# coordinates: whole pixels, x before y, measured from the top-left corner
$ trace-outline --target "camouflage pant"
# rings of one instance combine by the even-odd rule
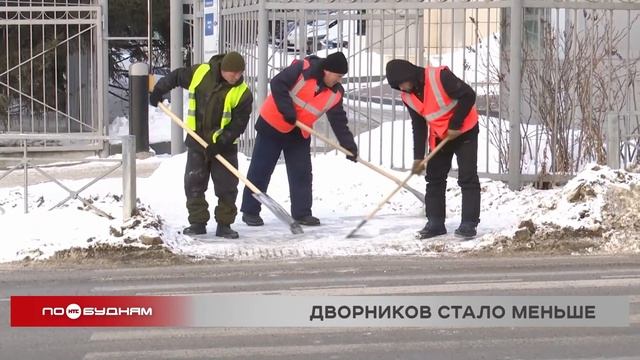
[[[238,192],[238,178],[226,169],[220,162],[215,159],[209,159],[204,151],[188,149],[187,160],[184,179],[185,194],[187,199],[186,204],[189,215],[188,220],[190,224],[205,224],[210,220],[210,215],[205,195],[208,185],[210,176],[213,182],[215,194],[218,199],[218,204],[215,209],[214,215],[217,223],[222,224],[229,225],[233,223],[237,214],[237,208],[235,204]],[[237,151],[234,151],[230,153],[220,154],[226,159],[235,167],[238,167]]]

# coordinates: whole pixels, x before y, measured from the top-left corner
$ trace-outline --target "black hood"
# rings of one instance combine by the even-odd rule
[[[394,89],[399,90],[399,85],[406,81],[410,81],[414,83],[414,85],[417,84],[419,77],[419,68],[410,62],[405,60],[395,59],[388,62],[386,66],[386,77],[390,86]]]
[[[324,75],[323,70],[323,64],[325,59],[319,57],[315,55],[311,55],[306,57],[306,60],[310,61],[309,62],[309,75],[313,78],[317,79],[318,80],[322,80]]]

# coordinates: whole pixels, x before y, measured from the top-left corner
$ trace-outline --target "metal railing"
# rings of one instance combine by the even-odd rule
[[[344,106],[363,158],[377,164],[406,169],[410,166],[412,141],[410,120],[397,92],[391,91],[385,78],[384,66],[391,58],[403,58],[420,65],[446,66],[476,90],[481,126],[478,169],[482,176],[508,181],[513,190],[539,174],[565,178],[573,175],[584,164],[595,161],[605,135],[593,130],[600,140],[588,142],[582,137],[586,122],[593,129],[606,128],[606,113],[612,111],[638,111],[636,98],[640,97],[640,41],[640,0],[376,0],[221,0],[220,42],[222,51],[234,50],[243,53],[248,62],[245,78],[255,93],[253,119],[268,92],[268,80],[293,61],[313,53],[323,57],[332,52],[343,51],[349,60],[350,70],[343,83],[345,90]],[[255,129],[250,125],[241,140],[241,151],[250,155],[255,138]],[[331,133],[324,120],[317,123],[323,133]],[[325,152],[320,140],[313,148]],[[541,55],[548,49],[555,50],[545,58]],[[547,110],[546,99],[555,107]],[[546,89],[535,88],[541,83]]]
[[[93,135],[104,135],[105,126],[103,94],[104,70],[109,66],[103,60],[103,44],[99,40],[102,36],[102,8],[90,0],[78,1],[10,1],[0,2],[0,73],[0,133],[45,134],[70,134],[81,133]],[[105,144],[85,143],[79,141],[71,147],[65,147],[56,143],[48,145],[53,149],[42,149],[46,151],[100,150]],[[16,151],[7,147],[0,147],[0,153]]]
[[[607,118],[607,165],[613,169],[626,168],[631,164],[640,165],[640,112],[623,112],[619,113],[610,113]]]
[[[29,187],[29,170],[31,169],[53,182],[68,192],[68,196],[49,209],[52,210],[59,207],[71,199],[77,199],[101,216],[113,219],[113,216],[98,208],[89,201],[81,196],[80,193],[118,169],[122,167],[123,213],[123,221],[131,217],[134,213],[136,202],[136,160],[135,137],[131,135],[115,137],[84,135],[66,135],[8,134],[0,134],[0,140],[16,141],[22,144],[22,157],[0,157],[0,161],[18,163],[1,174],[0,181],[18,169],[22,169],[24,178],[23,187],[24,212],[29,213],[29,203],[28,199]],[[83,141],[107,141],[111,139],[117,139],[122,141],[122,159],[116,159],[67,159],[63,160],[77,163],[101,162],[106,163],[111,162],[115,164],[77,190],[71,189],[44,169],[42,165],[36,162],[59,162],[64,161],[59,157],[36,157],[30,156],[30,142],[37,141],[57,141],[69,139]]]

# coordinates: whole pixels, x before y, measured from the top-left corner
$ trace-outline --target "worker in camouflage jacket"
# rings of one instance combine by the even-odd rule
[[[239,234],[229,226],[235,221],[237,210],[235,203],[238,193],[238,178],[214,158],[219,154],[237,168],[238,167],[237,142],[240,135],[245,131],[252,110],[253,96],[243,78],[245,67],[244,58],[237,51],[213,56],[208,63],[177,69],[159,80],[150,96],[150,104],[155,107],[164,94],[179,86],[189,91],[188,115],[185,124],[210,144],[205,150],[192,136],[187,136],[186,143],[188,150],[184,181],[189,226],[183,230],[185,235],[205,234],[210,215],[205,195],[210,176],[213,182],[215,194],[218,200],[214,215],[217,223],[216,236],[227,238],[239,238]]]

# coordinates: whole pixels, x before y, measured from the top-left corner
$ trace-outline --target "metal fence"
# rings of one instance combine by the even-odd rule
[[[394,168],[407,168],[412,160],[411,124],[397,93],[389,88],[384,73],[385,62],[398,57],[423,65],[446,65],[476,90],[481,122],[479,169],[483,176],[509,181],[514,188],[541,175],[570,176],[588,161],[606,162],[608,152],[607,115],[638,112],[640,45],[640,0],[316,0],[220,0],[220,50],[240,50],[247,58],[246,78],[256,95],[254,116],[268,92],[268,80],[293,61],[313,53],[323,57],[336,50],[346,53],[351,68],[344,82],[346,91],[344,104],[363,159]],[[106,73],[106,45],[109,38],[103,32],[101,0],[15,0],[0,3],[0,133],[87,134],[99,136],[104,134]],[[100,150],[103,143],[61,139],[31,144],[33,150]],[[242,138],[241,149],[250,155],[256,133],[251,124]],[[0,143],[0,152],[20,151],[20,143]],[[318,121],[317,130],[331,134],[326,121]],[[331,150],[314,138],[315,152]],[[638,137],[637,130],[628,136]]]
[[[92,162],[114,163],[115,165],[104,169],[103,172],[78,189],[72,189],[46,171],[42,164],[57,162],[60,166],[61,158],[53,156],[34,156],[31,144],[34,140],[43,141],[51,141],[62,137],[66,138],[70,137],[80,141],[87,140],[100,142],[117,139],[104,136],[96,137],[89,134],[58,135],[54,134],[43,135],[25,134],[10,135],[6,134],[0,134],[0,141],[11,140],[20,144],[21,157],[0,157],[0,162],[6,162],[14,165],[5,170],[0,172],[0,181],[18,169],[23,171],[23,187],[24,213],[29,213],[29,170],[34,171],[56,184],[68,192],[68,196],[60,201],[49,210],[52,210],[61,206],[71,199],[77,199],[100,216],[112,219],[115,217],[98,208],[90,201],[81,196],[81,192],[112,173],[122,167],[123,215],[123,221],[133,216],[136,206],[136,152],[135,137],[131,135],[116,138],[122,142],[122,159],[83,158],[77,159],[64,158],[65,163],[82,164]],[[0,206],[0,215],[3,210]]]
[[[32,0],[0,1],[0,133],[16,134],[74,134],[103,135],[103,106],[104,62],[102,43],[101,8],[89,0],[62,1]],[[33,150],[98,150],[103,148],[102,142],[95,142],[96,137],[73,141],[60,136],[58,141],[41,142],[33,145]],[[21,151],[21,144],[6,140],[0,146],[0,152],[12,152]]]
[[[607,119],[607,131],[608,137],[607,142],[607,148],[612,149],[619,147],[619,152],[611,151],[607,153],[607,165],[613,168],[623,168],[636,167],[640,166],[640,145],[638,133],[640,133],[640,112],[630,112],[628,113],[610,113]]]
[[[322,57],[334,51],[343,51],[349,60],[350,70],[343,83],[346,91],[344,104],[363,159],[396,168],[408,168],[412,159],[412,139],[409,118],[397,92],[390,89],[384,76],[385,63],[394,58],[406,59],[420,65],[446,65],[476,90],[481,126],[479,145],[479,171],[485,176],[508,181],[513,188],[544,175],[558,178],[570,176],[590,161],[606,162],[606,121],[608,113],[638,111],[640,42],[640,0],[601,1],[591,0],[474,0],[464,1],[430,0],[318,0],[221,0],[221,49],[241,51],[248,60],[246,78],[256,94],[254,117],[268,90],[268,80],[294,60],[313,53]],[[242,140],[242,150],[250,155],[256,133],[250,125]],[[318,121],[317,129],[330,134],[326,121]],[[314,139],[315,151],[328,151],[321,142]]]

